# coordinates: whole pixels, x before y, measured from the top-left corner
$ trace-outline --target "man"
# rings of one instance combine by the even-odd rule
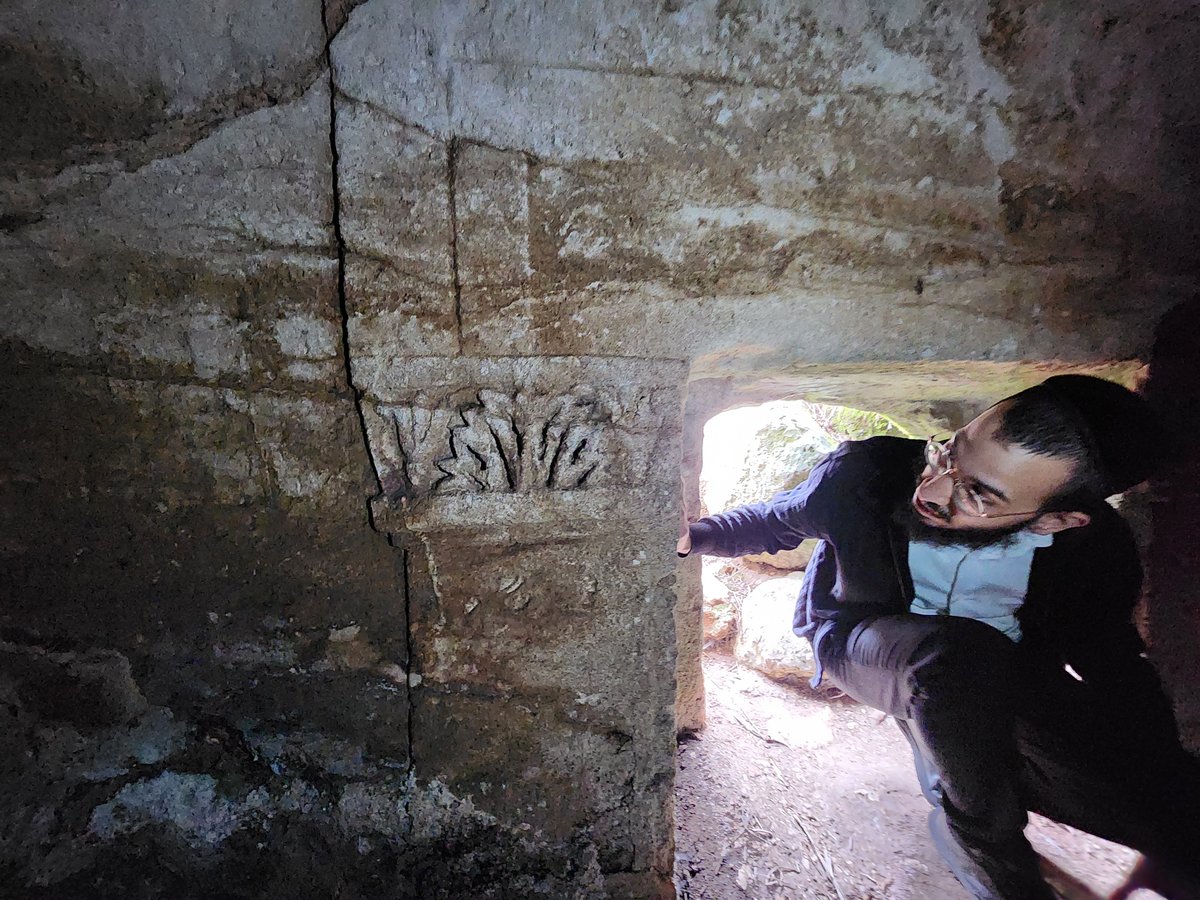
[[[1135,882],[1177,897],[1200,897],[1200,765],[1180,746],[1171,709],[1130,617],[1142,586],[1136,547],[1127,525],[1104,499],[1147,478],[1161,443],[1153,416],[1140,397],[1118,385],[1089,376],[1063,375],[999,402],[943,442],[881,437],[846,443],[820,461],[803,484],[770,500],[699,519],[681,538],[678,551],[730,556],[795,548],[804,538],[820,538],[803,582],[794,625],[813,644],[819,672],[852,697],[894,716],[912,744],[922,786],[935,808],[929,819],[934,842],[954,873],[975,897],[1029,900],[1054,896],[1040,876],[1037,857],[1023,834],[1028,809],[1134,848],[1145,856]]]

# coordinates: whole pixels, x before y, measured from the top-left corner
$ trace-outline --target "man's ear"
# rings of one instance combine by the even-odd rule
[[[1047,535],[1073,528],[1089,525],[1092,517],[1087,513],[1079,511],[1046,512],[1030,523],[1028,530],[1037,534]]]

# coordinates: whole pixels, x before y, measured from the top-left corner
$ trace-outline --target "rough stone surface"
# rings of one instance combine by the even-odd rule
[[[668,897],[674,730],[702,726],[700,565],[671,554],[679,500],[695,515],[702,422],[721,409],[788,396],[903,413],[905,422],[945,426],[1007,391],[1068,367],[1135,379],[1163,314],[1196,290],[1194,17],[1169,2],[1117,3],[1083,12],[1047,3],[730,3],[355,2],[43,3],[15,0],[1,9],[0,338],[5,352],[0,390],[0,573],[8,593],[0,617],[0,893],[16,896]],[[1189,718],[1196,666],[1168,632],[1185,616],[1167,595],[1148,600],[1156,657]],[[1168,490],[1186,498],[1196,474],[1184,468]],[[1167,378],[1165,408],[1184,390]]]
[[[738,629],[734,644],[734,654],[739,662],[778,680],[793,680],[799,683],[813,677],[815,665],[809,642],[796,636],[790,628],[803,575],[798,573],[781,578],[772,579],[756,587],[744,600],[742,604]]]
[[[1102,346],[1106,355],[1123,355],[1115,339],[1147,343],[1154,318],[1187,288],[1163,270],[1121,273],[1122,238],[1112,232],[1109,209],[1118,196],[1142,197],[1140,177],[1154,182],[1144,208],[1174,245],[1192,236],[1179,163],[1147,172],[1142,129],[1173,147],[1155,91],[1166,87],[1155,64],[1145,62],[1138,88],[1117,93],[1073,76],[1071,58],[1095,73],[1136,48],[1156,57],[1133,21],[1059,17],[1045,9],[958,7],[928,15],[921,4],[833,13],[825,7],[618,9],[574,13],[548,35],[527,25],[542,9],[530,2],[476,10],[460,6],[373,2],[357,10],[334,46],[344,91],[439,139],[489,147],[486,194],[513,214],[484,227],[509,260],[483,282],[461,280],[465,338],[471,348],[552,354],[580,350],[628,355],[701,355],[736,347],[761,367],[794,357],[812,360],[1049,357],[1084,359]],[[460,156],[471,195],[479,194],[479,153]],[[1169,16],[1143,11],[1140,23],[1148,35],[1171,27]],[[766,347],[757,338],[782,320],[823,324],[785,329]],[[479,245],[467,215],[459,247]],[[1075,142],[1090,127],[1099,141]]]

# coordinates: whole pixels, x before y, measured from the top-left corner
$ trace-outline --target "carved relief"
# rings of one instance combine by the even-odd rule
[[[435,493],[506,492],[516,493],[583,489],[603,480],[605,446],[612,419],[601,401],[583,388],[570,393],[551,397],[483,390],[464,402],[432,409],[420,405],[375,407],[366,416],[372,453],[385,495],[394,501]]]
[[[384,495],[390,499],[411,498],[427,492],[446,474],[435,463],[446,451],[446,436],[449,432],[453,411],[445,409],[430,409],[420,405],[373,407],[364,403],[362,408],[371,454]]]

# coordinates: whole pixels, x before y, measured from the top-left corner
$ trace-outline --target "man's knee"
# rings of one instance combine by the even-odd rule
[[[980,622],[956,617],[934,617],[904,614],[874,617],[844,628],[835,628],[821,644],[820,657],[827,673],[836,685],[857,700],[901,718],[909,718],[913,712],[912,702],[934,697],[952,702],[955,696],[970,701],[983,689],[1009,694],[1003,687],[1014,664],[1015,646],[997,630]]]
[[[942,617],[937,620],[937,626],[914,648],[909,667],[910,685],[914,696],[929,698],[940,695],[966,695],[983,702],[1009,695],[1015,673],[1016,645],[996,629],[979,621],[958,617]]]

